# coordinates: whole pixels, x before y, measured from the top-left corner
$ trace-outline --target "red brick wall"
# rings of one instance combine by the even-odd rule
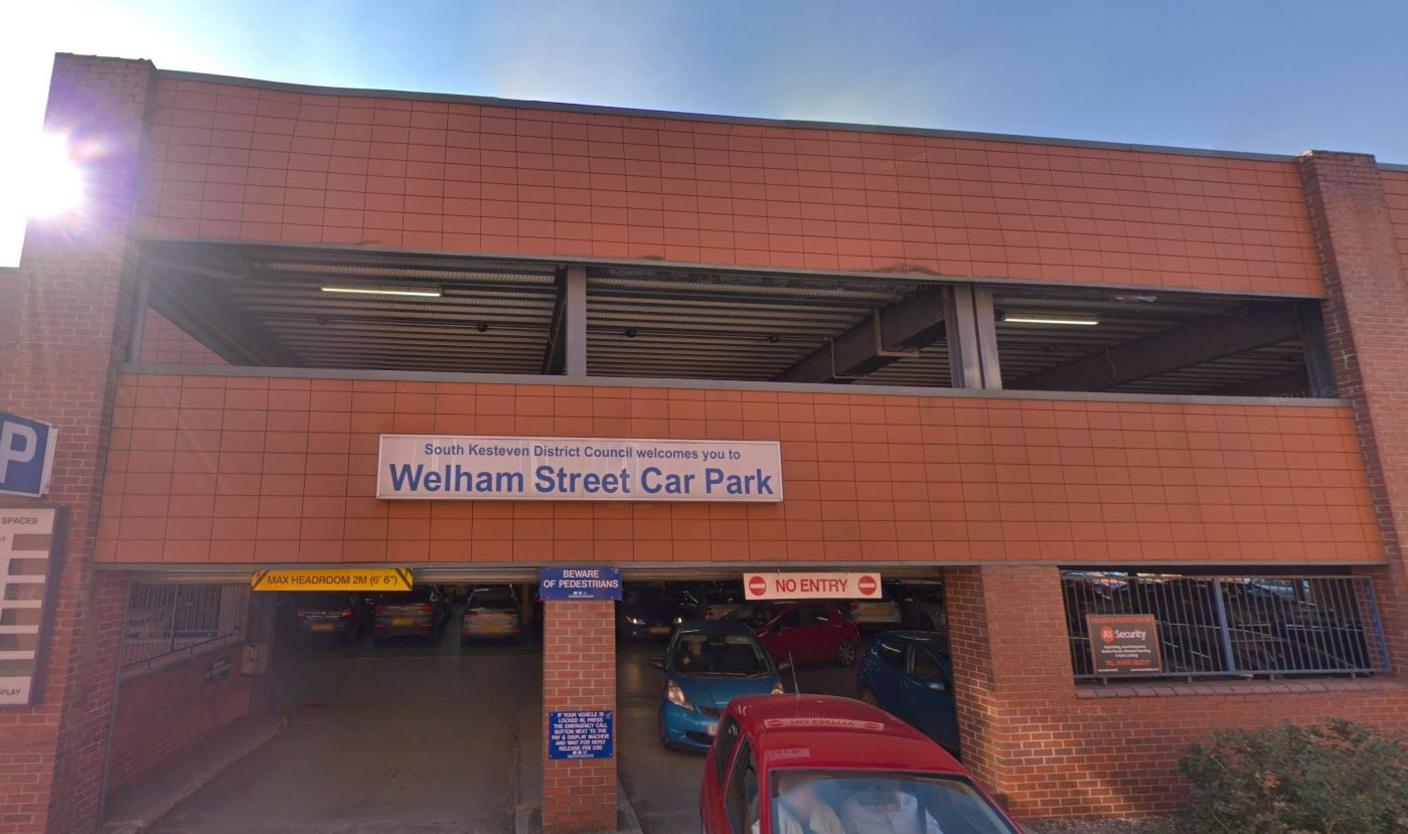
[[[118,689],[117,708],[113,719],[109,791],[117,790],[165,758],[185,749],[260,706],[262,678],[240,674],[243,645],[237,644],[192,657],[145,675],[121,682]],[[206,664],[222,659],[230,661],[232,669],[224,681],[205,683]]]
[[[965,761],[979,778],[1006,798],[1015,815],[1027,817],[1147,814],[1172,810],[1182,789],[1175,763],[1186,746],[1218,728],[1251,727],[1286,720],[1308,723],[1338,717],[1368,722],[1390,730],[1408,730],[1408,686],[1395,680],[1278,682],[1176,683],[1134,687],[1078,687],[1074,684],[1057,567],[975,567],[945,569],[956,693]]]
[[[145,364],[171,364],[224,365],[228,363],[208,348],[155,311],[149,309],[145,316],[141,349],[139,361]]]
[[[617,831],[617,794],[616,759],[578,760],[548,760],[548,713],[555,711],[575,711],[616,710],[615,605],[607,601],[545,602],[543,688],[544,731],[543,826],[544,834],[578,834]]]
[[[1302,158],[1302,168],[1327,290],[1325,314],[1329,346],[1342,395],[1353,403],[1355,423],[1387,557],[1380,603],[1389,635],[1391,659],[1400,671],[1408,664],[1408,558],[1402,549],[1408,533],[1408,393],[1408,331],[1402,324],[1408,312],[1408,265],[1395,234],[1402,234],[1407,217],[1392,206],[1402,206],[1401,197],[1388,194],[1389,183],[1401,188],[1402,182],[1378,170],[1372,156],[1314,151]]]
[[[1349,412],[1346,408],[890,396],[859,393],[751,392],[529,384],[425,383],[243,377],[129,375],[121,378],[102,521],[100,559],[111,562],[447,562],[836,560],[1255,561],[1381,561],[1381,551]],[[470,501],[382,502],[373,498],[380,432],[530,435],[777,439],[782,443],[786,500],[779,504],[728,505]]]
[[[1402,257],[1405,271],[1408,271],[1408,171],[1379,170],[1379,174],[1389,212],[1388,217],[1393,226],[1398,251]]]
[[[670,261],[715,265],[932,274],[1280,293],[1319,293],[1320,285],[1295,163],[876,132],[782,127],[453,102],[284,91],[164,77],[159,84],[149,175],[144,184],[144,232],[155,235],[359,245],[443,251]]]
[[[19,771],[0,779],[0,833],[90,831],[97,816],[125,585],[117,576],[95,577],[92,565],[112,397],[112,368],[125,346],[135,273],[134,251],[128,237],[153,69],[148,62],[58,56],[51,85],[46,130],[71,136],[88,170],[90,185],[81,211],[67,217],[29,224],[18,281],[14,325],[0,333],[0,407],[56,424],[58,443],[48,504],[66,506],[69,520],[48,658],[47,686],[39,707],[0,710],[0,767]]]

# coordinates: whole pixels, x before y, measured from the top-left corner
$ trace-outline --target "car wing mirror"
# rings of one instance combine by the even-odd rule
[[[665,666],[665,659],[662,657],[652,657],[650,660],[650,664],[654,667],[658,669],[664,670]]]

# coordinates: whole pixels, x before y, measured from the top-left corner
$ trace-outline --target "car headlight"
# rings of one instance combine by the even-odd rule
[[[785,690],[781,683],[776,683],[769,694],[778,695],[785,694]]]
[[[673,620],[673,625],[678,625],[683,624],[684,620],[682,616],[676,616]]]
[[[645,625],[645,621],[643,618],[635,616],[626,616],[626,620],[628,624],[639,626]]]
[[[667,683],[666,697],[669,702],[684,708],[689,709],[690,705],[682,688],[673,680]]]

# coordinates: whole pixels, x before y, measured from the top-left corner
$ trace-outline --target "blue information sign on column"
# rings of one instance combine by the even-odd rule
[[[592,711],[555,711],[549,713],[549,758],[553,760],[594,759],[610,759],[614,753],[613,712],[608,710]]]
[[[0,493],[39,497],[47,493],[54,460],[56,432],[51,424],[0,411]]]
[[[540,598],[545,601],[578,600],[610,600],[619,601],[621,597],[621,571],[616,567],[543,567],[540,571]]]

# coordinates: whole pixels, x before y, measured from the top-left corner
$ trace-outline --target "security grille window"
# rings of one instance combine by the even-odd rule
[[[144,668],[168,657],[189,654],[201,648],[227,643],[243,637],[249,608],[249,589],[242,585],[208,585],[161,583],[134,583],[130,588],[120,660],[123,671]]]
[[[1385,640],[1371,578],[1359,576],[1217,576],[1109,572],[1063,571],[1062,577],[1069,642],[1075,678],[1083,683],[1149,679],[1284,678],[1319,676],[1363,677],[1389,671]],[[1129,669],[1120,669],[1119,650],[1127,650]],[[1125,646],[1111,645],[1128,638]]]

